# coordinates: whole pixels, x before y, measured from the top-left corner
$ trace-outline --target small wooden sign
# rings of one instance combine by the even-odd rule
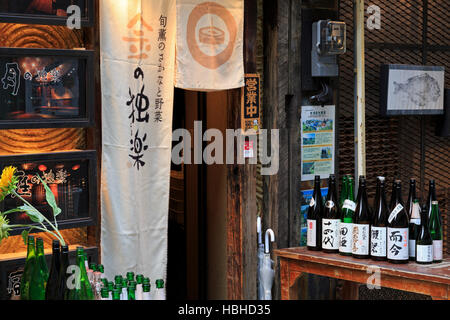
[[[261,108],[261,95],[260,74],[245,74],[245,85],[243,88],[242,100],[241,125],[242,131],[244,135],[254,135],[259,133],[261,126],[260,112]]]

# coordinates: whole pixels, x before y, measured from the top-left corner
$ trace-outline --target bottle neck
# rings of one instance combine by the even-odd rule
[[[353,180],[349,180],[348,182],[347,193],[347,197],[345,197],[349,200],[354,201],[354,187]]]
[[[30,241],[31,240],[28,240],[27,253],[27,257],[35,256],[36,254],[35,244],[34,240]]]

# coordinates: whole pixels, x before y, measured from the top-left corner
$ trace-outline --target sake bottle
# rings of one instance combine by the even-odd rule
[[[429,179],[429,192],[426,204],[427,206],[427,212],[429,220],[430,224],[431,222],[432,201],[437,201],[436,195],[435,182],[432,178],[430,181]]]
[[[329,178],[328,188],[328,192],[325,203],[322,222],[322,248],[324,252],[331,253],[339,253],[339,234],[340,212],[336,188],[336,179],[334,174],[331,174]]]
[[[36,243],[36,262],[35,267],[33,270],[30,286],[29,292],[30,296],[30,300],[45,300],[46,285],[48,278],[48,269],[45,258],[44,251],[44,246],[42,238],[37,238]]]
[[[371,211],[368,203],[366,187],[366,180],[364,176],[360,176],[359,181],[359,185],[355,215],[353,226],[353,241],[352,256],[356,258],[369,258],[370,242],[370,235]]]
[[[416,240],[421,230],[421,210],[420,206],[419,201],[418,199],[414,199],[413,202],[410,220],[409,223],[409,260],[411,261],[415,261],[416,259]]]
[[[136,276],[136,300],[143,300],[143,282],[144,276],[141,274],[137,275]]]
[[[391,198],[390,199],[389,205],[389,209],[391,209],[393,205],[395,200],[396,190],[396,185],[398,180],[396,180],[394,179],[392,186]]]
[[[121,300],[121,287],[119,288],[115,288],[113,289],[112,300]]]
[[[313,195],[310,201],[308,210],[307,215],[307,248],[310,250],[314,250],[316,251],[321,250],[322,238],[322,219],[323,205],[321,192],[320,185],[320,176],[316,174],[315,178]]]
[[[136,290],[136,282],[134,281],[129,281],[128,284],[128,300],[136,300],[135,292]]]
[[[409,259],[409,224],[408,215],[401,199],[401,181],[397,179],[395,197],[388,220],[388,236],[387,257],[389,262],[394,263],[408,263]]]
[[[48,280],[46,287],[45,300],[60,300],[59,289],[59,284],[61,267],[60,248],[60,244],[59,240],[53,240],[52,247],[52,256],[50,270]]]
[[[353,177],[348,176],[346,185],[344,184],[345,199],[344,199],[341,212],[340,235],[340,242],[339,251],[341,255],[352,256],[353,238],[353,223],[354,215],[356,208],[354,193],[354,184]]]
[[[144,283],[143,286],[143,299],[141,300],[151,300],[150,293],[150,284],[148,283]]]
[[[70,275],[67,273],[69,265],[69,247],[66,245],[62,246],[61,247],[61,262],[60,266],[59,281],[58,279],[59,286],[58,290],[59,300],[67,300],[68,296],[69,290],[67,286],[67,280]]]
[[[102,288],[101,289],[101,300],[110,300],[109,297],[109,293],[108,288],[104,287]]]
[[[346,175],[343,176],[342,188],[340,194],[339,203],[339,207],[341,210],[342,212],[342,209],[344,202],[347,198],[348,186],[348,176]]]
[[[418,232],[415,244],[416,244],[415,249],[415,261],[420,264],[431,264],[433,261],[433,241],[430,232],[428,215],[426,211],[426,206],[424,206],[424,209],[421,215],[421,223],[419,232]]]
[[[429,225],[431,235],[433,242],[433,262],[436,263],[441,262],[443,258],[443,232],[438,204],[438,201],[432,201],[431,204],[431,209],[432,207]]]
[[[380,175],[377,179],[377,189],[375,203],[375,209],[371,229],[371,239],[370,243],[371,249],[371,256],[372,260],[386,260],[387,236],[387,223],[389,212],[386,199],[385,192],[385,178]]]
[[[24,270],[21,279],[20,287],[21,295],[21,300],[30,300],[30,294],[29,289],[33,271],[35,269],[36,261],[35,241],[34,236],[29,235],[27,239],[27,257],[25,263]]]
[[[154,300],[166,300],[166,298],[164,288],[164,280],[162,279],[157,279],[155,283],[156,283],[156,288],[155,293]]]
[[[406,210],[408,214],[408,218],[411,219],[412,212],[413,208],[413,202],[416,198],[416,180],[412,178],[411,177],[410,181],[408,199],[406,205]]]
[[[122,292],[121,299],[124,300],[128,300],[128,293],[127,284],[127,280],[128,279],[124,278],[122,280]]]

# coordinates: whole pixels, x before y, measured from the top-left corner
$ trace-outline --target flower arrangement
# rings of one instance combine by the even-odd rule
[[[17,168],[10,166],[3,169],[0,179],[0,201],[4,201],[5,197],[11,194],[23,201],[23,205],[19,207],[3,212],[0,212],[0,244],[3,239],[8,238],[10,230],[21,227],[28,228],[22,232],[22,237],[26,245],[26,243],[29,232],[33,229],[49,233],[55,237],[60,241],[61,245],[65,245],[65,241],[59,231],[56,217],[61,213],[61,209],[57,206],[54,194],[42,178],[37,174],[38,178],[45,188],[47,202],[51,207],[53,211],[54,223],[50,221],[38,210],[16,192],[18,180],[17,176],[15,175]],[[14,212],[25,212],[32,221],[39,224],[41,226],[33,225],[28,225],[18,224],[10,225],[6,215]],[[47,225],[52,228],[48,229]]]

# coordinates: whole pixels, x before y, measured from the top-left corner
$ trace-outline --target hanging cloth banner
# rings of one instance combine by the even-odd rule
[[[243,87],[244,83],[243,40],[243,30],[244,18],[243,0],[212,0],[208,1],[196,0],[177,0],[177,29],[176,60],[176,87],[201,91],[222,90]]]
[[[175,0],[127,0],[119,1],[101,0],[100,5],[102,100],[102,163],[101,186],[101,255],[107,278],[112,280],[117,273],[123,275],[130,271],[155,279],[166,279],[169,190],[171,157],[174,66],[175,57],[176,7]]]

